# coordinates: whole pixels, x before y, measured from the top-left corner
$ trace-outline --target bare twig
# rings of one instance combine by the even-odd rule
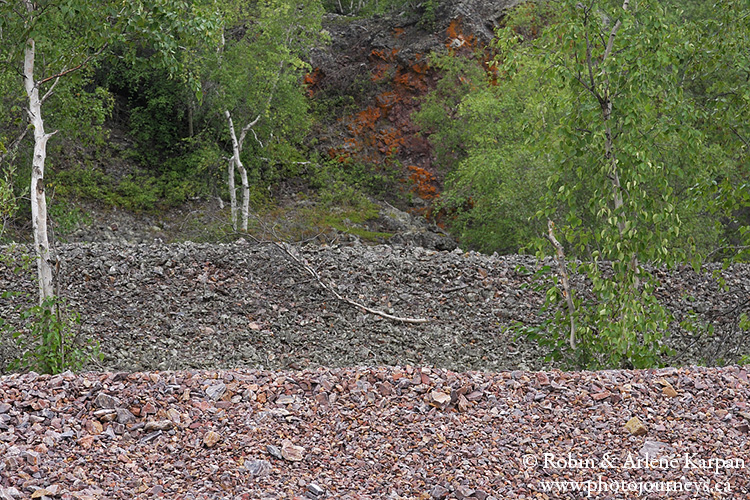
[[[571,348],[576,349],[575,324],[574,314],[575,308],[572,297],[566,265],[564,251],[562,246],[556,238],[554,232],[554,222],[548,219],[548,232],[547,237],[556,250],[556,258],[563,286],[563,294],[567,303],[570,322],[570,337],[569,341]]]
[[[470,286],[471,285],[466,284],[462,284],[462,285],[457,286],[447,289],[440,291],[444,294],[447,294],[462,290]]]
[[[4,153],[0,155],[0,164],[2,164],[5,159],[10,156],[14,154],[16,150],[25,137],[30,127],[25,127],[21,134],[9,145]]]
[[[42,79],[36,82],[36,86],[40,86],[47,82],[51,80],[57,80],[61,77],[81,69],[88,65],[90,62],[103,53],[104,50],[108,48],[109,44],[105,42],[97,51],[85,58],[85,60],[79,64],[73,67],[64,69],[61,71],[55,74]],[[45,94],[45,98],[47,97]]]

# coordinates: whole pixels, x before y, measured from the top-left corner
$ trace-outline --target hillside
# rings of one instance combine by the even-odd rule
[[[701,2],[575,3],[468,0],[274,1],[264,2],[202,2],[120,3],[64,2],[60,9],[1,2],[4,71],[0,80],[0,500],[209,499],[543,500],[593,498],[750,499],[750,383],[748,379],[750,264],[705,262],[698,273],[687,263],[697,254],[731,262],[747,260],[748,199],[747,56],[747,6],[731,1],[704,6]],[[37,50],[37,86],[45,94],[47,173],[31,194],[47,193],[57,309],[37,308],[47,321],[32,322],[38,297],[27,186],[34,143],[17,72],[33,67],[28,51]],[[545,298],[577,299],[578,352],[615,351],[608,370],[590,371],[547,359],[550,352],[521,333],[549,318],[540,311]],[[61,325],[74,350],[101,354],[73,371],[42,375],[13,365],[45,325]],[[570,277],[575,293],[550,289],[558,262],[526,255],[530,240],[546,236],[561,260],[589,259],[596,264]],[[250,207],[247,232],[231,223],[226,169]],[[663,345],[669,352],[639,365]],[[248,141],[239,153],[234,130]],[[551,339],[551,328],[539,328],[536,336]],[[557,345],[567,346],[568,323]],[[658,282],[652,290],[640,269]]]

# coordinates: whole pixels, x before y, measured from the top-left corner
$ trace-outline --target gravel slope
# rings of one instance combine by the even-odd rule
[[[253,371],[64,374],[59,376],[15,375],[0,377],[0,498],[114,499],[119,498],[230,499],[563,499],[589,498],[698,499],[750,499],[749,384],[745,368],[692,368],[642,371],[456,373],[437,369],[406,366],[285,372]],[[583,492],[561,491],[576,484]]]
[[[303,247],[299,254],[340,294],[391,314],[431,320],[421,326],[389,321],[340,302],[275,247],[268,245],[127,245],[94,243],[61,245],[63,293],[82,317],[82,332],[100,340],[105,359],[95,372],[46,376],[13,374],[0,377],[0,498],[109,499],[113,498],[236,499],[282,498],[415,499],[555,499],[590,498],[750,499],[747,465],[750,459],[747,369],[690,367],[640,371],[564,372],[544,368],[538,348],[512,339],[502,328],[514,321],[535,322],[539,296],[522,287],[530,279],[515,268],[535,263],[520,255],[503,257],[398,246]],[[713,337],[675,330],[670,342],[682,351],[674,364],[746,353],[746,338],[736,322],[747,296],[748,266],[737,266],[722,272],[729,288],[722,291],[710,277],[684,269],[659,275],[664,284],[658,295],[680,316],[691,310],[716,327]],[[1,267],[0,288],[34,293],[32,275]],[[0,303],[0,314],[14,322],[20,297]],[[20,261],[25,248],[4,249],[12,261]],[[4,360],[14,354],[5,338]]]
[[[524,340],[514,340],[506,327],[518,321],[530,324],[538,320],[539,294],[523,286],[531,279],[517,270],[519,264],[532,268],[536,261],[524,256],[489,256],[463,251],[443,252],[400,246],[305,246],[299,253],[342,296],[394,315],[430,320],[421,325],[390,321],[339,301],[273,245],[228,244],[130,245],[93,243],[61,245],[61,293],[81,315],[81,332],[99,340],[106,359],[91,369],[132,371],[239,368],[292,369],[321,366],[429,365],[459,371],[474,370],[543,369],[540,349]],[[732,362],[750,351],[747,335],[736,322],[747,301],[750,267],[741,264],[722,272],[728,288],[723,291],[710,276],[683,269],[659,275],[665,286],[657,293],[679,319],[693,311],[699,322],[714,325],[713,336],[700,329],[688,332],[675,325],[670,341],[678,356],[665,362],[673,366],[697,363],[715,364],[722,359]],[[17,274],[0,263],[0,289],[27,292],[32,300],[35,287],[31,272]],[[21,296],[0,302],[0,314],[11,321],[19,320],[14,308],[24,302]],[[4,249],[13,261],[20,262],[26,246]],[[2,352],[5,363],[14,353],[7,337]]]

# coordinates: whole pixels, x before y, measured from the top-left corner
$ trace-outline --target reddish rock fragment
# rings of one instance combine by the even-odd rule
[[[304,457],[305,450],[303,447],[295,445],[289,440],[282,441],[281,455],[283,459],[290,461],[302,461]]]
[[[469,401],[467,399],[464,395],[459,395],[457,404],[459,411],[464,412],[465,412],[469,409],[470,405]]]
[[[145,432],[156,431],[154,430],[166,431],[171,429],[174,425],[173,421],[167,420],[162,420],[158,421],[150,421],[145,424],[144,429]]]
[[[393,394],[393,386],[388,381],[384,381],[384,382],[378,385],[377,389],[380,394],[385,397],[389,396]]]
[[[431,498],[439,500],[445,499],[449,495],[449,490],[444,487],[440,485],[434,485],[430,491]]]
[[[91,435],[87,435],[78,440],[77,442],[82,448],[87,449],[91,448],[92,445],[95,439],[95,436]]]
[[[469,401],[475,402],[480,400],[483,396],[483,393],[480,391],[474,391],[466,395],[466,399]]]
[[[428,403],[432,406],[436,407],[440,409],[445,409],[449,405],[451,401],[451,396],[443,392],[437,391],[431,391],[428,396]]]
[[[155,495],[159,495],[163,492],[163,488],[164,489],[162,485],[157,484],[150,488],[147,492],[148,495],[157,496]]]
[[[94,403],[98,408],[103,409],[114,409],[121,406],[121,401],[116,397],[108,395],[103,393],[99,393],[95,399]]]
[[[550,381],[546,373],[542,372],[538,372],[534,374],[537,381],[541,386],[545,386],[550,384]]]
[[[466,500],[473,497],[475,490],[467,486],[461,485],[456,488],[455,495],[458,500]]]
[[[591,398],[595,400],[596,401],[600,401],[607,398],[611,396],[612,394],[610,391],[606,390],[605,391],[599,392],[591,395]]]
[[[668,386],[663,387],[662,392],[665,396],[672,398],[677,397],[678,395],[677,391],[670,385]]]

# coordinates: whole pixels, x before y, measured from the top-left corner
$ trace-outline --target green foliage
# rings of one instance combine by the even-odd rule
[[[13,370],[35,371],[41,373],[57,374],[67,370],[79,370],[92,358],[100,358],[98,342],[90,341],[83,341],[77,330],[80,319],[79,315],[70,311],[62,299],[55,297],[51,297],[42,303],[21,311],[20,317],[25,326],[22,330],[12,332],[13,337],[23,353],[20,358],[12,362],[9,368]],[[0,323],[0,329],[9,330],[8,326]],[[8,298],[10,293],[5,291],[2,298]]]
[[[419,26],[426,30],[430,30],[434,29],[437,18],[437,14],[438,0],[424,0],[420,5],[422,12],[419,22]]]
[[[2,220],[2,224],[0,227],[0,240],[2,240],[6,226],[18,210],[19,196],[15,193],[13,181],[16,169],[14,163],[9,163],[0,180],[0,217]]]
[[[540,232],[541,224],[532,219],[545,190],[544,183],[551,171],[551,157],[538,154],[540,141],[545,140],[552,122],[559,118],[560,112],[547,104],[560,94],[559,86],[538,76],[542,61],[530,59],[512,72],[499,70],[491,74],[475,60],[444,54],[431,58],[431,64],[440,69],[443,75],[436,89],[425,100],[414,120],[428,133],[441,169],[447,173],[445,187],[437,206],[452,216],[448,220],[449,229],[466,245],[487,252],[516,253]],[[534,19],[539,19],[547,11],[532,2],[520,8],[506,21],[508,25],[500,31],[492,47],[499,62],[522,40],[516,31],[526,31]]]
[[[685,319],[679,323],[681,327],[689,336],[694,338],[705,337],[709,337],[713,336],[715,331],[714,326],[711,321],[705,321],[701,320],[696,312],[691,309],[687,311]],[[739,321],[739,325],[742,330],[743,327],[742,316]]]
[[[90,225],[92,219],[90,215],[74,204],[63,200],[53,200],[48,206],[48,214],[50,226],[56,237],[63,237],[72,233],[79,228]]]
[[[392,234],[367,230],[363,226],[366,222],[379,216],[379,207],[371,201],[355,187],[338,182],[320,191],[318,195],[318,205],[307,214],[313,226],[326,230],[332,228],[342,232],[355,235],[367,241],[376,242],[393,236]]]
[[[333,206],[350,204],[352,200],[360,200],[369,196],[388,199],[401,190],[400,181],[402,169],[397,163],[388,163],[376,169],[369,165],[359,162],[351,162],[343,164],[336,161],[328,161],[315,168],[307,177],[311,188],[317,190],[319,199],[324,203]]]
[[[59,193],[66,198],[77,198],[100,202],[106,205],[123,208],[138,212],[143,211],[147,212],[179,205],[195,197],[208,196],[209,190],[206,181],[198,176],[172,171],[156,176],[143,172],[129,175],[118,180],[92,169],[81,167],[74,168],[55,173],[54,178]],[[74,213],[60,219],[61,213],[54,213],[58,210],[53,203],[51,207],[53,217],[59,217],[53,220],[62,224],[64,235],[67,228],[74,229],[73,225],[84,222],[86,218],[79,218]]]
[[[410,0],[329,0],[324,0],[322,4],[326,11],[349,16],[372,16],[397,11],[414,11],[421,3]],[[427,0],[428,5],[434,3],[433,0]]]
[[[750,222],[750,185],[748,175],[750,171],[750,122],[746,119],[750,111],[750,87],[748,83],[748,74],[750,47],[750,5],[745,1],[723,0],[710,5],[692,2],[677,8],[686,8],[682,15],[687,18],[686,29],[690,30],[695,49],[686,63],[684,69],[685,95],[694,102],[697,123],[711,147],[706,163],[712,175],[707,181],[691,187],[689,196],[702,202],[701,208],[721,221],[717,227],[721,238],[712,256],[717,259],[747,260],[750,255],[747,250]]]
[[[538,103],[534,101],[542,94],[528,91],[528,82],[519,77],[501,87],[491,87],[473,92],[463,99],[458,109],[457,123],[461,123],[465,137],[462,142],[467,151],[466,157],[457,164],[447,177],[446,189],[438,204],[454,216],[450,223],[451,230],[464,242],[485,252],[515,253],[540,231],[540,224],[532,220],[534,204],[542,197],[545,181],[551,170],[548,157],[536,155],[532,141],[540,136],[538,129],[543,124],[527,122],[523,127],[518,126],[526,116],[533,115]]]
[[[83,337],[78,326],[81,317],[66,305],[65,300],[58,297],[50,297],[39,304],[31,305],[17,305],[16,310],[20,320],[20,324],[11,324],[6,318],[0,318],[0,334],[11,336],[22,351],[21,357],[11,362],[8,368],[12,370],[32,370],[41,373],[59,373],[66,370],[77,370],[93,359],[101,359],[97,342]],[[19,252],[12,246],[0,256],[0,260],[14,273],[28,273],[35,263],[34,256],[24,252]],[[5,300],[23,295],[19,292],[4,290],[0,292],[0,298]],[[35,299],[28,293],[27,301],[31,302]]]
[[[49,146],[51,157],[59,157],[61,165],[65,163],[65,153],[62,149],[80,149],[86,147],[100,147],[105,144],[108,138],[108,134],[104,126],[112,111],[114,103],[113,97],[107,89],[90,83],[91,71],[84,71],[79,78],[61,79],[56,88],[55,99],[51,100],[45,108],[46,116],[46,121],[53,130],[57,130],[60,137]]]
[[[500,145],[496,153],[503,159],[528,156],[526,163],[547,174],[547,190],[535,215],[540,222],[555,221],[553,234],[565,247],[565,255],[582,259],[569,267],[572,276],[586,276],[586,287],[575,284],[567,290],[560,280],[565,271],[558,268],[539,285],[546,291],[543,327],[524,331],[551,350],[553,357],[578,368],[643,367],[661,364],[667,351],[662,340],[673,317],[653,296],[657,281],[643,269],[643,264],[673,266],[690,258],[696,266],[700,264],[700,250],[716,240],[716,230],[705,231],[706,198],[702,186],[711,186],[722,167],[720,149],[710,142],[694,100],[687,98],[683,85],[685,72],[691,67],[696,50],[691,31],[656,3],[640,2],[626,10],[606,2],[579,3],[572,0],[538,39],[518,37],[506,29],[499,38],[500,96],[513,91],[513,84],[528,88],[531,83],[542,82],[541,97],[520,112],[503,114],[519,118],[515,126],[526,130],[526,141],[511,142],[507,151]],[[536,245],[539,258],[556,251],[546,239],[539,238]],[[464,184],[479,177],[480,169],[456,170]],[[504,171],[496,164],[488,169],[498,178]],[[677,193],[693,189],[695,196],[678,198]],[[568,346],[572,328],[578,345]],[[530,70],[534,76],[524,83],[523,78]],[[682,224],[693,217],[693,224]]]
[[[576,349],[570,347],[570,316],[566,307],[564,291],[553,268],[546,266],[537,271],[533,288],[545,294],[545,302],[540,312],[543,321],[537,325],[515,325],[516,335],[524,336],[536,342],[548,351],[545,361],[555,361],[570,369],[645,368],[664,365],[664,357],[673,353],[662,340],[673,317],[659,303],[653,294],[655,283],[651,280],[643,284],[641,289],[630,286],[623,287],[616,280],[611,268],[601,263],[583,263],[575,271],[585,275],[592,285],[591,293],[583,292],[574,296],[575,312],[573,317],[576,327]]]
[[[640,4],[635,12],[623,11],[599,12],[606,6],[595,4],[581,9],[571,3],[568,10],[569,20],[550,30],[552,37],[545,40],[549,63],[560,83],[568,89],[567,104],[569,111],[564,121],[558,122],[555,132],[562,140],[554,161],[561,169],[550,176],[547,207],[537,213],[540,220],[563,217],[559,236],[588,260],[572,270],[584,274],[591,283],[592,296],[587,300],[555,283],[547,290],[545,308],[556,311],[548,327],[555,342],[556,353],[560,351],[572,325],[577,326],[576,337],[579,344],[574,354],[580,367],[632,366],[641,368],[658,364],[664,349],[660,341],[672,318],[653,297],[654,281],[642,271],[641,262],[674,265],[685,254],[672,246],[672,238],[679,235],[680,223],[665,166],[658,158],[659,142],[674,140],[674,134],[682,134],[682,141],[689,142],[691,130],[676,127],[675,116],[690,113],[687,104],[682,100],[674,69],[679,62],[673,39],[679,35],[646,4]],[[612,274],[604,277],[599,261],[612,261]],[[621,22],[614,47],[607,45],[616,22]],[[575,309],[558,307],[569,292]],[[577,194],[590,186],[582,205]],[[601,15],[613,20],[602,24]],[[546,250],[540,243],[539,252],[543,256]],[[644,137],[643,126],[652,132]]]
[[[183,147],[188,150],[184,155],[166,161],[162,166],[162,173],[140,170],[117,179],[104,173],[89,162],[85,164],[77,164],[65,170],[51,171],[48,177],[48,189],[61,199],[61,203],[76,198],[88,200],[136,211],[153,211],[158,209],[176,206],[198,197],[206,198],[216,194],[217,185],[221,183],[219,167],[223,162],[220,151],[216,145],[198,138],[182,141],[189,144]],[[79,223],[86,223],[84,218],[79,217],[74,213],[64,213],[68,209],[56,208],[54,201],[50,206],[53,223],[61,224],[64,234],[67,227]]]
[[[159,67],[144,67],[137,63],[128,63],[121,58],[111,61],[107,61],[98,68],[96,78],[98,84],[105,86],[113,95],[118,103],[118,113],[114,118],[124,124],[135,143],[128,154],[144,168],[155,173],[165,172],[164,163],[185,153],[185,145],[182,141],[189,136],[188,114],[192,103],[191,90],[187,83],[179,79],[169,78],[169,70]]]
[[[446,52],[430,55],[430,66],[441,72],[441,77],[435,89],[425,97],[418,111],[412,117],[423,133],[428,136],[433,147],[437,162],[442,171],[449,172],[467,155],[465,144],[470,135],[459,119],[458,113],[462,101],[476,89],[483,89],[489,85],[487,73],[475,60],[461,57],[456,57]]]

